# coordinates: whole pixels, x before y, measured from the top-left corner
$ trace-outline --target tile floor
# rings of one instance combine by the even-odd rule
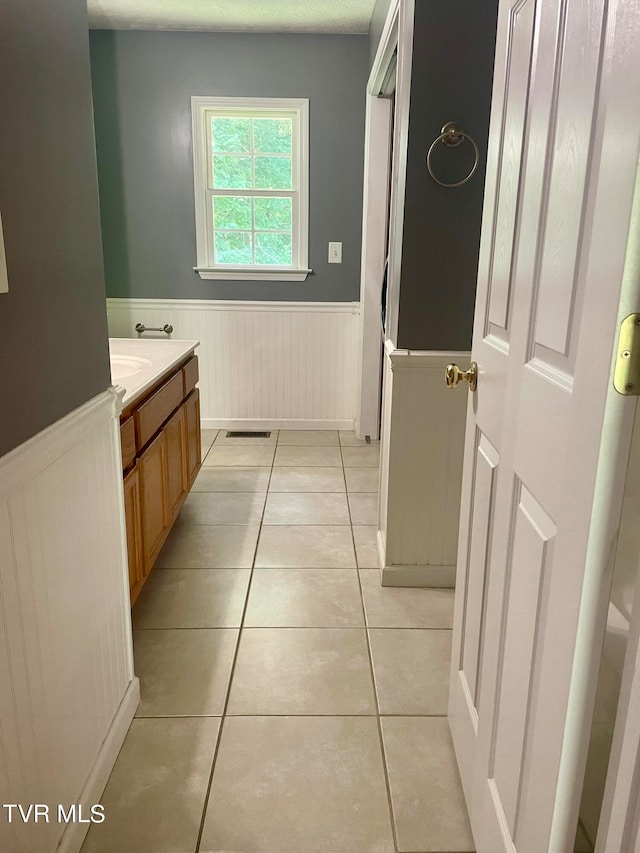
[[[378,446],[358,442],[353,433],[326,431],[279,431],[267,439],[229,439],[224,432],[203,431],[203,469],[133,611],[135,667],[141,682],[141,703],[103,796],[106,823],[91,826],[82,853],[395,853],[467,853],[473,846],[446,719],[453,598],[452,591],[381,588],[375,547]]]

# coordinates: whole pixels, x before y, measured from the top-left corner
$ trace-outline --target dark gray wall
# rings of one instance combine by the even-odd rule
[[[0,3],[0,206],[3,220],[10,292],[0,295],[0,456],[106,388],[110,381],[103,272],[91,97],[86,0],[24,0]]]
[[[390,0],[376,0],[371,19],[369,34],[369,65],[372,66],[375,56],[386,18],[390,3]]]
[[[303,300],[314,301],[349,301],[358,299],[361,239],[365,88],[368,74],[368,36],[346,36],[174,32],[124,32],[92,31],[91,51],[107,295],[121,297]],[[309,265],[315,272],[304,282],[205,282],[191,269],[196,263],[190,101],[192,95],[298,97],[310,98],[310,226]],[[343,241],[343,264],[328,265],[328,241]]]
[[[411,349],[448,350],[470,348],[473,322],[495,45],[497,2],[478,2],[474,0],[416,0],[403,243],[397,347]],[[467,185],[450,189],[441,188],[430,177],[425,166],[425,157],[429,147],[447,121],[455,121],[476,140],[480,150],[480,167]],[[465,176],[473,161],[471,145],[466,144],[450,151],[440,145],[432,160],[442,181],[452,182]]]

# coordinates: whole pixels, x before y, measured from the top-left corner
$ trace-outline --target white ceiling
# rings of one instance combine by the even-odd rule
[[[367,33],[375,0],[88,0],[89,23],[92,29],[181,30],[281,32]]]

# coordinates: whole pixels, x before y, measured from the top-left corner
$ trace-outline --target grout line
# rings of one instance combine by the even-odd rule
[[[358,565],[357,552],[353,527],[351,523],[352,542],[356,564],[356,574],[360,595],[361,604],[365,628],[365,634],[373,691],[379,740],[385,785],[386,789],[391,830],[395,853],[399,852],[399,845],[396,828],[386,756],[384,745],[379,704],[374,671],[366,610],[360,574]],[[345,490],[347,486],[343,459],[343,476],[345,480]],[[351,519],[351,508],[349,500],[347,499],[349,514]]]
[[[194,853],[199,853],[206,817],[216,764],[222,738],[223,730],[227,712],[242,636],[245,618],[248,606],[255,565],[267,500],[265,496],[257,537],[254,548],[246,594],[238,632],[238,636],[234,653],[220,725],[212,762],[209,778],[204,800],[202,814]],[[275,455],[275,450],[271,462],[266,494],[267,496],[273,471]]]
[[[250,713],[244,712],[236,714],[226,714],[227,717],[238,718],[247,717],[245,718],[261,717],[268,718],[272,717],[293,718],[305,718],[309,717],[326,718],[370,718],[378,716],[376,712],[364,714],[329,713],[325,714],[313,713]],[[222,720],[222,714],[204,714],[200,715],[188,714],[178,715],[174,714],[168,715],[154,715],[146,714],[134,717],[135,720],[148,719],[218,719]],[[381,714],[380,719],[391,718],[424,719],[446,719],[448,714],[400,713],[394,712]]]
[[[452,627],[430,627],[426,628],[418,627],[407,627],[379,626],[362,624],[357,625],[242,625],[189,626],[133,626],[133,630],[138,631],[199,631],[238,630],[242,629],[255,630],[336,630],[353,631],[357,630],[394,631],[421,631],[426,632],[430,631],[451,632]],[[353,571],[353,569],[335,570],[330,569],[326,571]],[[257,571],[280,571],[269,569],[257,569]],[[312,569],[302,569],[302,571],[315,571]]]

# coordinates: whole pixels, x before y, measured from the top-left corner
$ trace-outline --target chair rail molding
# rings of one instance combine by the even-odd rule
[[[172,337],[199,340],[200,385],[203,428],[252,429],[352,429],[355,419],[358,393],[356,373],[360,304],[356,302],[338,303],[214,300],[108,298],[109,334],[113,337],[135,337],[135,323],[154,326],[170,323],[174,330]]]
[[[445,386],[444,369],[452,361],[466,362],[470,356],[469,352],[414,351],[397,349],[387,340],[385,351],[381,462],[381,489],[377,546],[383,586],[454,587],[455,579],[465,424],[468,393],[461,389],[454,393]]]
[[[119,428],[121,397],[116,388],[110,388],[0,459],[0,647],[0,766],[0,793],[3,803],[47,803],[51,809],[81,805],[86,816],[92,804],[98,803],[139,701],[139,684],[134,675],[129,602]],[[0,849],[9,853],[79,853],[88,825],[76,822],[60,823],[54,818],[47,822],[0,821]]]

